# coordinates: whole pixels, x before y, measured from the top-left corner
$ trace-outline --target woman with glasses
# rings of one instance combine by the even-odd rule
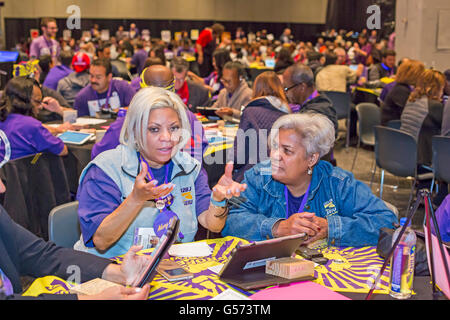
[[[208,188],[208,177],[201,168],[201,163],[180,149],[190,140],[190,127],[184,104],[177,94],[164,89],[155,87],[147,87],[138,91],[131,101],[120,135],[120,144],[117,148],[103,152],[90,162],[81,175],[77,198],[79,202],[78,211],[82,234],[81,239],[75,245],[75,249],[90,252],[96,255],[107,257],[122,255],[134,244],[151,248],[164,233],[170,220],[176,216],[180,221],[180,232],[177,236],[178,241],[193,242],[199,222],[203,227],[214,232],[220,232],[224,226],[228,211],[226,199],[239,195],[247,187],[231,180],[232,164],[227,164],[224,174],[212,191]]]
[[[47,152],[62,156],[67,155],[68,151],[62,140],[54,136],[40,121],[36,119],[39,110],[43,108],[43,104],[48,100],[42,100],[42,91],[37,81],[23,77],[18,77],[10,80],[7,84],[3,95],[0,101],[0,130],[4,131],[9,142],[11,151],[10,160],[15,159],[42,152]],[[0,156],[4,156],[6,151],[5,147],[3,144],[0,148]]]
[[[224,87],[220,92],[216,101],[212,107],[218,109],[215,113],[225,120],[240,119],[243,107],[251,100],[252,95],[252,91],[248,86],[245,77],[246,72],[244,67],[241,63],[234,61],[229,61],[224,66],[221,81]]]
[[[222,78],[223,67],[227,62],[232,61],[230,53],[227,49],[218,49],[214,51],[212,59],[212,65],[214,69],[207,77],[203,78],[190,71],[188,72],[188,76],[194,81],[206,87],[210,91],[211,95],[211,100],[213,101],[217,100],[218,93],[224,88],[224,86],[221,80]]]

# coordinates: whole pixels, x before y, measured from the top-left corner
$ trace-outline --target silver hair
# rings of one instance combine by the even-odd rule
[[[139,90],[134,96],[129,106],[120,135],[120,143],[138,151],[144,150],[147,142],[146,136],[149,115],[152,110],[163,108],[171,108],[177,112],[181,125],[181,138],[176,148],[177,151],[184,147],[191,137],[191,130],[189,120],[186,113],[186,107],[177,94],[158,87],[147,87]]]
[[[320,158],[329,153],[335,142],[335,131],[333,123],[325,116],[317,113],[298,113],[281,116],[273,125],[269,137],[270,148],[276,146],[276,140],[278,137],[279,130],[286,129],[293,129],[301,139],[301,142],[306,151],[306,156],[310,156],[315,153],[318,153]]]

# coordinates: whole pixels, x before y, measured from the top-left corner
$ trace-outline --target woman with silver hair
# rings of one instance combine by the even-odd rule
[[[397,219],[394,213],[389,210],[382,200],[376,197],[366,185],[354,178],[352,174],[318,159],[329,152],[335,141],[334,125],[328,118],[320,114],[305,113],[281,116],[273,125],[269,139],[271,151],[269,160],[261,162],[246,172],[243,182],[248,188],[241,194],[248,200],[239,207],[230,210],[222,236],[231,235],[255,241],[301,233],[305,233],[309,236],[308,243],[324,239],[331,246],[358,246],[376,245],[381,227],[392,228]]]
[[[224,225],[227,216],[226,199],[240,194],[247,187],[233,181],[231,177],[232,163],[226,166],[225,173],[211,192],[208,186],[208,180],[200,162],[180,150],[190,139],[190,127],[184,105],[178,95],[161,88],[150,87],[141,89],[132,99],[120,135],[120,145],[114,149],[103,152],[90,162],[81,175],[78,193],[79,207],[78,211],[82,234],[81,239],[75,244],[75,248],[105,257],[111,257],[124,254],[133,245],[143,245],[144,249],[152,247],[165,232],[169,221],[174,217],[180,218],[180,232],[177,239],[184,242],[192,242],[197,231],[198,222],[204,227],[214,232],[220,232]]]

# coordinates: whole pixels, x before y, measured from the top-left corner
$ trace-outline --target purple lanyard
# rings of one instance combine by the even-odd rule
[[[147,166],[148,170],[147,179],[150,181],[155,180],[154,176],[153,176],[151,168],[146,160],[138,153],[138,158],[144,162]],[[165,174],[164,183],[167,184],[168,173],[169,169],[169,165],[165,165]]]
[[[48,41],[45,37],[44,35],[44,40],[46,44],[48,49],[49,49],[50,53],[50,54],[53,58],[53,43],[51,39]]]
[[[308,199],[310,184],[309,184],[307,189],[304,195],[301,203],[297,212],[303,212],[305,206]],[[288,190],[286,186],[285,185],[284,189],[286,205],[286,219],[290,218],[289,217],[289,213],[288,194]]]
[[[317,90],[313,90],[315,91],[304,101],[300,108],[301,110],[301,107],[302,107],[309,101],[313,99],[319,95]]]
[[[104,105],[108,109],[110,109],[109,103],[109,99],[111,94],[112,88],[112,79],[109,84],[108,93],[107,91],[106,101]],[[97,99],[99,102],[100,105],[100,99],[97,92],[94,90],[95,94],[96,92]],[[101,105],[100,107],[102,107]]]

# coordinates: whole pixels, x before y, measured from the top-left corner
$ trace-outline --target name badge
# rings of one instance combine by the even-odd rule
[[[149,228],[137,227],[139,228],[135,228],[133,240],[133,245],[141,245],[143,246],[143,250],[153,248],[157,245],[159,241],[159,237],[155,234],[154,228]]]

